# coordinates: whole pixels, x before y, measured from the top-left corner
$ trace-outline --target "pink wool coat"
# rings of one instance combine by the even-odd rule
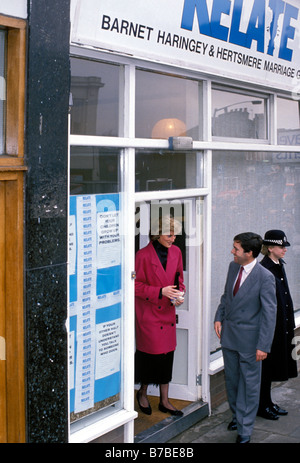
[[[174,284],[176,272],[179,272],[179,288],[181,291],[185,290],[183,279],[183,268],[181,251],[177,246],[173,245],[168,249],[168,256],[166,270],[164,270],[151,241],[146,247],[138,251],[136,255],[135,304],[136,324],[136,349],[151,354],[160,354],[174,351],[176,347],[176,318],[175,307],[171,303],[170,299],[163,296],[159,299],[160,288]]]

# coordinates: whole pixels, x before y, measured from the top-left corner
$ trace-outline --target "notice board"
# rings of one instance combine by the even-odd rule
[[[92,195],[70,196],[69,225],[69,386],[71,422],[83,416],[118,400],[120,389],[120,354],[122,293],[121,282],[121,251],[119,194],[100,194]]]

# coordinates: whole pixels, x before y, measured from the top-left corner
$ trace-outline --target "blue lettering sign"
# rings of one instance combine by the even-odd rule
[[[292,55],[293,51],[287,47],[287,42],[288,38],[294,39],[295,32],[295,28],[290,25],[291,18],[298,19],[298,9],[288,4],[286,4],[282,30],[280,48],[279,53],[279,57],[288,61],[292,61]]]
[[[218,0],[214,1],[211,15],[211,31],[213,37],[227,42],[228,36],[228,31],[229,33],[228,27],[222,26],[220,23],[222,13],[229,15],[231,3],[230,0]]]
[[[279,15],[283,13],[284,9],[284,1],[280,0],[269,0],[269,6],[272,11],[273,16],[272,21],[270,27],[270,38],[268,46],[267,54],[273,56],[274,50],[275,45],[274,44],[275,38],[277,34],[277,26],[279,18]]]
[[[213,0],[210,19],[208,9],[207,0],[185,0],[184,3],[181,24],[181,28],[192,31],[194,23],[194,18],[196,13],[200,33],[208,36],[250,49],[254,40],[256,43],[256,48],[258,52],[265,53],[266,17],[266,7],[272,11],[272,18],[269,33],[269,41],[266,51],[268,55],[273,56],[275,45],[275,38],[278,32],[278,26],[280,15],[283,15],[283,18],[278,57],[288,61],[292,61],[293,49],[288,47],[288,40],[290,40],[289,46],[295,37],[295,28],[291,24],[291,19],[298,20],[299,9],[282,0],[267,0],[254,0],[246,32],[241,32],[241,19],[245,0]],[[230,15],[231,5],[232,1],[233,4],[230,29],[220,23],[222,15]]]
[[[245,47],[246,39],[246,33],[243,33],[239,30],[241,18],[243,2],[243,0],[236,0],[234,4],[232,18],[231,29],[229,41],[231,43]]]
[[[262,4],[261,0],[255,0],[252,10],[247,30],[246,39],[246,47],[250,49],[254,39],[257,43],[257,51],[264,53],[265,21],[265,11],[261,8],[261,4]]]
[[[211,30],[208,12],[206,0],[186,0],[184,6],[182,18],[181,28],[186,29],[192,31],[193,28],[194,16],[195,11],[196,9],[198,21],[200,33],[206,35],[211,36]]]

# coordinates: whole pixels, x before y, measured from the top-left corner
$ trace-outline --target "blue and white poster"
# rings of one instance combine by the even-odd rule
[[[121,286],[121,245],[119,225],[119,217],[120,211],[118,194],[70,196],[69,232],[69,342],[70,412],[80,413],[93,408],[98,403],[120,392],[120,352],[121,306],[122,293]]]

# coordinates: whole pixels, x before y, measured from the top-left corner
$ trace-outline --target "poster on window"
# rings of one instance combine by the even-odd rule
[[[120,391],[120,341],[121,319],[121,245],[119,223],[119,194],[114,194],[71,196],[70,201],[69,228],[69,370],[70,412],[76,415],[89,410],[93,411],[98,403],[98,408],[106,407],[108,398],[117,396]]]

